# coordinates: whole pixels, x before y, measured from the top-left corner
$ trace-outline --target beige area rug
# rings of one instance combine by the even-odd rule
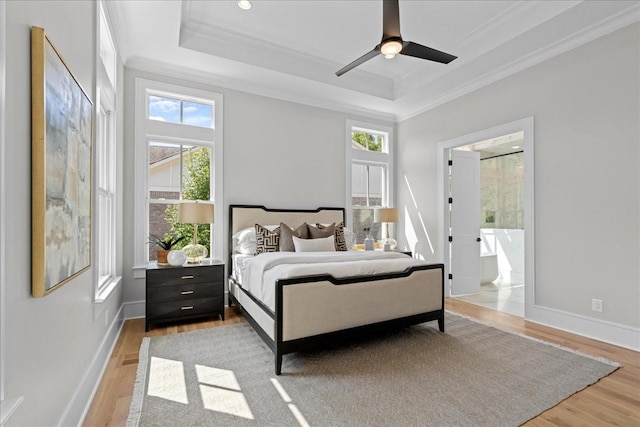
[[[491,327],[447,312],[445,333],[439,333],[436,321],[362,339],[353,343],[315,352],[297,353],[284,356],[282,376],[274,376],[274,355],[248,324],[243,323],[161,337],[145,338],[141,347],[138,374],[127,426],[493,426],[517,426],[556,405],[564,399],[617,369],[617,364],[584,355]]]

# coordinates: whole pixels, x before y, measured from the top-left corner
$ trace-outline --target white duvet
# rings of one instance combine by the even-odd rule
[[[368,275],[403,271],[413,265],[425,264],[426,263],[397,252],[371,251],[347,251],[345,252],[306,252],[302,253],[288,252],[280,252],[264,253],[256,256],[247,263],[243,273],[243,287],[248,290],[272,310],[275,311],[275,282],[279,279],[319,274],[330,274],[336,278],[353,276]]]

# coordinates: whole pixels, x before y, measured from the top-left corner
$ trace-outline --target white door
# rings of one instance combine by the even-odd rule
[[[478,293],[480,288],[480,153],[471,151],[451,150],[452,157],[450,185],[451,200],[450,227],[451,227],[450,236],[451,295],[458,295]]]

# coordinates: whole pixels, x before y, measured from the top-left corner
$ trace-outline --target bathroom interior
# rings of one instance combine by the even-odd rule
[[[480,236],[481,240],[480,247],[481,284],[479,293],[463,295],[455,298],[514,315],[524,317],[525,280],[524,269],[524,167],[523,131],[457,148],[464,150],[480,152]]]

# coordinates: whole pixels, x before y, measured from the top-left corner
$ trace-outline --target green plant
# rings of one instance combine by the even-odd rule
[[[180,237],[176,237],[165,235],[164,239],[153,235],[150,235],[149,239],[149,243],[155,244],[161,248],[165,250],[170,250],[174,246],[185,238],[184,236]]]

